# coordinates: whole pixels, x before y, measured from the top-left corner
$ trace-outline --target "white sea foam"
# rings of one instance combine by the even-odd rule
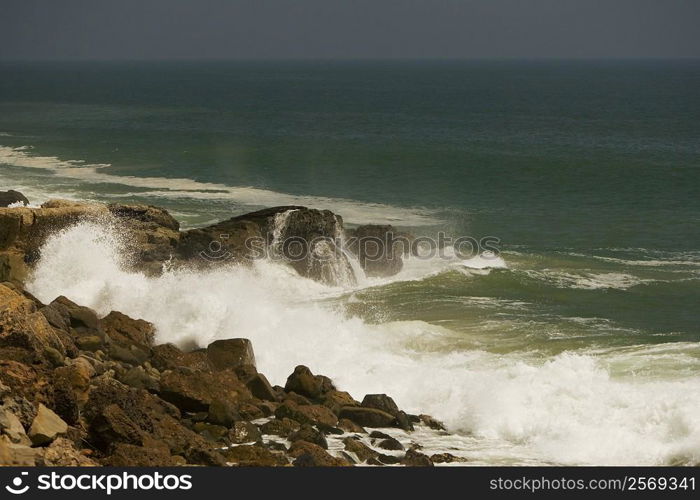
[[[592,290],[599,289],[627,289],[642,284],[657,281],[655,280],[642,278],[624,273],[616,273],[612,272],[604,273],[596,273],[583,271],[579,273],[551,270],[525,270],[524,273],[528,276],[535,279],[544,281],[558,288],[568,288]]]
[[[447,354],[433,347],[454,333],[420,321],[368,324],[320,301],[329,288],[298,276],[285,267],[261,261],[253,268],[229,267],[205,272],[171,271],[158,278],[123,271],[119,264],[119,239],[103,228],[86,222],[51,238],[44,248],[29,289],[45,302],[63,294],[104,314],[113,309],[154,322],[159,341],[208,343],[218,338],[245,337],[252,339],[260,369],[276,384],[282,383],[296,364],[307,364],[316,372],[330,375],[341,388],[361,398],[364,393],[387,392],[407,411],[430,413],[444,420],[459,436],[433,438],[429,445],[435,449],[457,447],[477,461],[492,463],[634,464],[697,463],[700,459],[700,380],[696,372],[667,378],[612,376],[604,356],[595,353],[563,354],[545,359],[520,353],[494,354],[477,350],[457,350]]]
[[[331,208],[336,212],[341,214],[346,222],[357,224],[375,223],[414,227],[441,224],[441,220],[428,210],[417,208],[407,208],[375,203],[365,203],[347,199],[310,196],[300,196],[252,187],[236,187],[223,184],[202,182],[185,178],[145,177],[114,175],[104,172],[111,164],[89,164],[82,160],[63,160],[53,156],[41,156],[32,154],[30,146],[14,147],[0,146],[0,164],[6,164],[20,167],[47,170],[58,176],[77,180],[84,183],[106,183],[138,188],[140,196],[146,196],[168,198],[186,198],[218,200],[230,200],[244,205],[253,206],[301,205],[316,208]]]

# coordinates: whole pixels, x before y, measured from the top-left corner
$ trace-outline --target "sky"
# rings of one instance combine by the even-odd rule
[[[212,59],[368,59],[497,58],[659,58],[700,57],[700,0],[213,0],[0,0],[0,60],[95,60]]]

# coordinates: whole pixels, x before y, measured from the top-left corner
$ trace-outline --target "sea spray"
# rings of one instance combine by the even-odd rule
[[[45,243],[28,289],[45,303],[62,294],[105,315],[112,309],[155,323],[158,342],[194,343],[203,346],[218,338],[247,337],[253,342],[260,370],[270,376],[272,383],[281,384],[296,364],[306,364],[316,372],[331,376],[338,385],[360,399],[365,393],[388,393],[409,412],[426,412],[444,420],[457,436],[445,436],[438,446],[483,463],[638,464],[697,463],[700,459],[700,380],[691,374],[667,379],[637,379],[631,374],[613,377],[602,358],[586,353],[564,353],[543,359],[537,352],[498,354],[477,350],[454,349],[446,351],[443,347],[456,333],[421,321],[391,322],[374,325],[346,315],[337,305],[323,301],[336,290],[297,275],[289,267],[266,261],[256,262],[252,268],[232,265],[206,271],[168,270],[156,278],[123,270],[118,235],[103,225],[83,222],[52,237]]]

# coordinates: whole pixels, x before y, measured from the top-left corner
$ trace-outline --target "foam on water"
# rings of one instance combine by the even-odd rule
[[[246,337],[252,340],[260,369],[276,384],[282,383],[297,363],[309,365],[313,371],[331,376],[340,387],[360,399],[365,393],[385,392],[393,396],[399,405],[411,412],[426,412],[444,420],[457,435],[430,442],[437,449],[460,448],[459,454],[490,463],[634,464],[697,463],[700,459],[700,379],[697,370],[668,377],[635,377],[630,372],[612,373],[604,354],[592,352],[566,353],[544,359],[536,353],[497,354],[476,350],[456,350],[447,354],[433,346],[455,333],[421,321],[368,324],[323,301],[330,288],[300,277],[282,265],[259,261],[252,269],[233,266],[203,272],[171,270],[156,278],[122,270],[119,237],[104,227],[84,222],[51,238],[45,246],[28,289],[46,302],[61,294],[105,314],[114,309],[155,323],[158,342],[196,342],[201,346],[219,338]]]
[[[6,164],[20,167],[47,170],[60,177],[73,179],[86,183],[116,184],[140,189],[138,195],[167,198],[186,198],[218,200],[231,200],[244,205],[259,207],[259,206],[300,205],[316,208],[334,207],[335,211],[343,214],[345,221],[356,224],[379,223],[414,227],[439,224],[443,222],[428,210],[413,208],[405,208],[375,203],[363,203],[347,199],[293,195],[251,187],[235,187],[223,184],[203,182],[185,178],[145,177],[114,175],[104,172],[111,164],[89,164],[82,160],[63,160],[53,156],[42,156],[31,154],[31,146],[9,147],[0,145],[0,164]]]

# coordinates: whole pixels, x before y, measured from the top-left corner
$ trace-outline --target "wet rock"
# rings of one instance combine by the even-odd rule
[[[235,339],[217,340],[207,346],[207,356],[212,367],[216,370],[224,370],[229,369],[233,370],[247,366],[255,368],[255,358],[251,342],[248,339],[239,338]]]
[[[223,451],[226,461],[242,467],[259,466],[267,467],[282,466],[289,465],[288,461],[282,453],[274,452],[267,449],[260,445],[241,445],[237,446],[233,446]]]
[[[344,446],[346,451],[354,453],[361,462],[366,462],[372,458],[376,458],[379,454],[368,446],[360,441],[359,439],[351,437],[343,439]]]
[[[65,434],[68,430],[68,425],[54,412],[42,404],[39,404],[36,416],[29,430],[28,435],[34,445],[44,445],[50,443],[61,434]]]
[[[462,457],[458,457],[449,453],[442,453],[440,454],[435,454],[430,457],[433,463],[446,463],[463,462],[467,462],[467,459]]]
[[[350,406],[358,406],[360,405],[349,393],[335,390],[331,390],[324,395],[322,404],[332,410],[337,415],[343,407]]]
[[[131,318],[117,311],[113,311],[101,320],[101,324],[110,340],[109,353],[111,358],[134,365],[141,364],[150,358],[154,334],[154,329],[153,325],[145,321]]]
[[[445,427],[443,423],[439,421],[428,415],[423,414],[418,416],[422,422],[429,427],[434,430],[439,430],[444,431]]]
[[[264,417],[264,413],[259,407],[254,404],[250,403],[243,403],[239,405],[238,410],[243,420],[256,420]]]
[[[365,225],[346,231],[347,247],[357,258],[366,275],[372,277],[381,277],[392,276],[400,272],[403,267],[403,260],[402,256],[410,251],[411,241],[398,233],[392,225]]]
[[[276,418],[267,422],[260,426],[261,432],[266,435],[274,435],[286,438],[288,437],[296,431],[300,429],[301,425],[297,421],[287,418]]]
[[[188,352],[184,352],[173,344],[168,343],[155,346],[152,349],[151,365],[159,371],[172,370],[182,367],[205,371],[211,370],[206,350],[199,350]]]
[[[380,410],[372,408],[358,407],[342,407],[338,415],[341,419],[343,418],[348,419],[361,426],[374,428],[391,427],[395,424],[395,417],[392,415]]]
[[[280,419],[285,418],[289,418],[303,424],[309,424],[313,425],[319,423],[335,427],[337,423],[337,416],[326,407],[319,405],[300,405],[288,400],[279,406],[274,415]]]
[[[334,457],[321,447],[315,444],[304,441],[295,441],[289,449],[289,455],[295,458],[293,465],[297,467],[330,467],[347,466],[351,464],[346,460]]]
[[[225,442],[227,436],[230,431],[225,427],[204,422],[198,422],[193,425],[193,430],[209,441],[216,442]]]
[[[29,205],[29,200],[20,192],[13,190],[9,190],[7,191],[0,191],[0,207],[7,207],[14,204],[20,203],[24,205]]]
[[[377,445],[379,448],[387,450],[397,451],[405,449],[403,445],[396,439],[390,436],[389,438],[381,440]]]
[[[405,457],[401,460],[401,464],[406,466],[417,467],[431,467],[434,465],[430,458],[426,455],[415,450],[410,449],[406,453]]]
[[[299,441],[304,441],[318,445],[324,449],[328,449],[328,445],[324,435],[313,427],[305,423],[300,429],[289,436],[289,440],[292,442]]]
[[[256,425],[250,422],[244,421],[236,422],[228,433],[228,438],[231,443],[238,444],[262,442],[262,434]]]
[[[338,427],[343,430],[347,432],[358,433],[366,433],[366,430],[362,427],[348,419],[342,418],[338,422]]]

